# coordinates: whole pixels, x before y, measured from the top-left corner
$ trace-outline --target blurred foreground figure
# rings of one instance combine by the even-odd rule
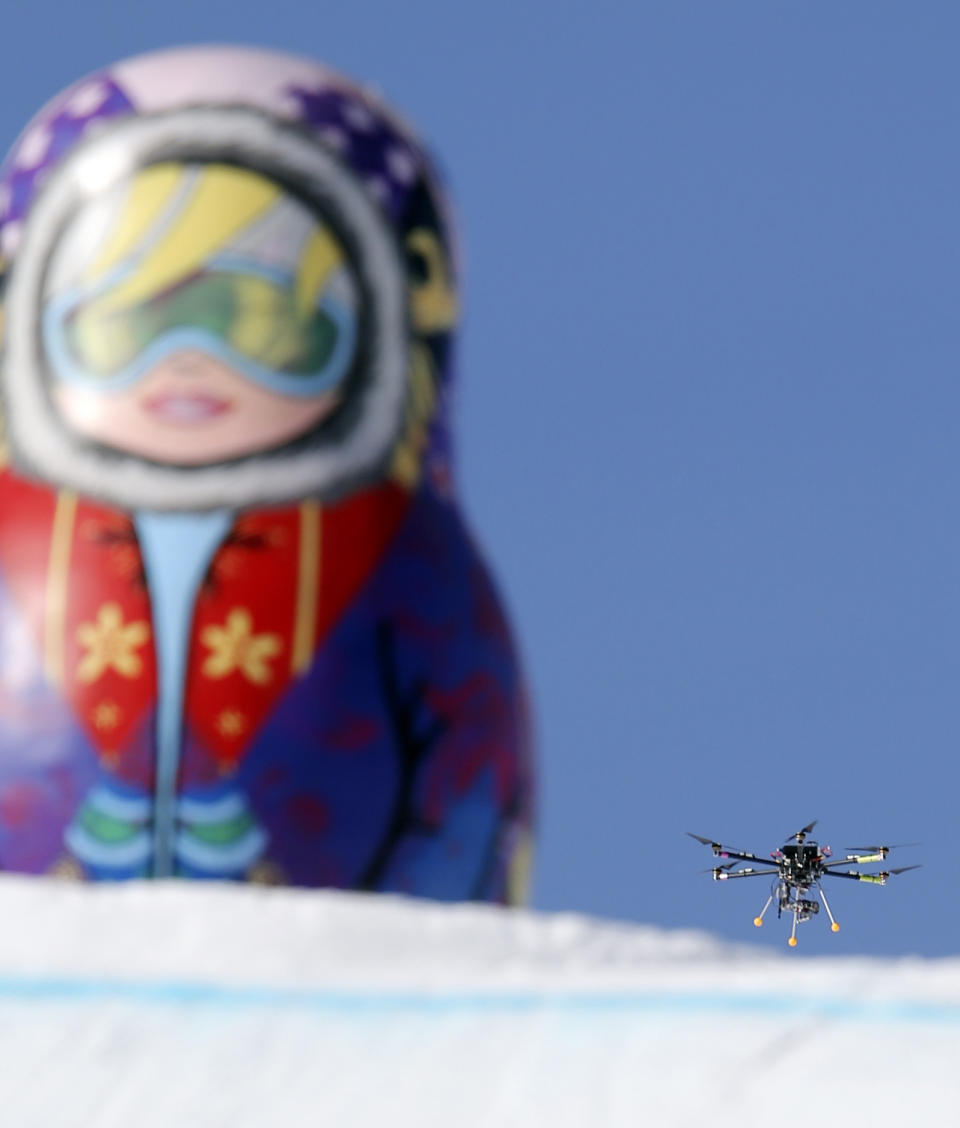
[[[4,278],[2,378],[6,448],[0,482],[0,868],[102,879],[177,875],[405,892],[440,898],[522,899],[529,854],[531,784],[524,698],[507,623],[488,574],[466,532],[453,495],[448,419],[457,299],[445,204],[423,150],[400,121],[368,94],[318,65],[269,52],[225,48],[170,51],[135,59],[84,80],[46,106],[15,145],[0,176],[0,269]]]

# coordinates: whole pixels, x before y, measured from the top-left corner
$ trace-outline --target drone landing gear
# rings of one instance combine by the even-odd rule
[[[839,931],[840,926],[836,921],[833,916],[826,897],[821,886],[820,887],[819,882],[817,886],[819,894],[831,923],[831,930],[835,932]]]
[[[753,922],[756,927],[761,927],[763,923],[763,918],[773,899],[773,893],[768,898],[760,914],[754,918]]]
[[[796,932],[799,916],[799,912],[798,908],[795,908],[792,915],[792,919],[791,934],[788,940],[789,947],[795,947],[797,944]],[[797,892],[797,900],[799,903],[799,889]]]

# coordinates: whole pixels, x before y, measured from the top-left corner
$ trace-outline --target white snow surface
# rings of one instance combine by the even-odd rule
[[[705,934],[469,905],[448,906],[389,897],[176,882],[92,886],[4,876],[0,891],[0,1124],[26,1128],[325,1126],[448,1128],[629,1125],[694,1126],[831,1123],[846,1126],[958,1125],[960,1118],[960,960],[814,958],[722,943]]]

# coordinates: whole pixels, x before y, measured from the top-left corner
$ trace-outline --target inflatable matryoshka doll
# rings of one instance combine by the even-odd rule
[[[368,93],[317,64],[266,51],[195,47],[136,58],[84,80],[48,104],[17,142],[0,174],[0,270],[3,274],[2,387],[5,447],[0,483],[0,869],[98,879],[174,876],[262,881],[504,901],[521,898],[529,856],[531,779],[525,699],[508,625],[488,573],[465,528],[454,494],[448,417],[457,298],[447,210],[424,149],[406,127]]]

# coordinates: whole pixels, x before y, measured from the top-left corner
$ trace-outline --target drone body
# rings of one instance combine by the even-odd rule
[[[851,867],[883,861],[893,846],[855,847],[841,859],[832,860],[832,849],[807,839],[816,824],[815,820],[791,836],[792,840],[771,853],[768,858],[735,850],[722,844],[689,832],[689,836],[710,847],[715,857],[733,859],[712,869],[713,879],[722,881],[749,876],[767,876],[773,878],[772,890],[760,914],[754,918],[754,925],[760,928],[767,910],[776,898],[778,918],[785,912],[793,914],[789,946],[796,947],[796,926],[819,913],[819,901],[810,895],[815,890],[823,904],[834,932],[840,930],[821,886],[822,877],[837,877],[884,886],[889,877],[919,867],[914,865],[873,873],[865,873]],[[739,862],[755,863],[736,868]]]

